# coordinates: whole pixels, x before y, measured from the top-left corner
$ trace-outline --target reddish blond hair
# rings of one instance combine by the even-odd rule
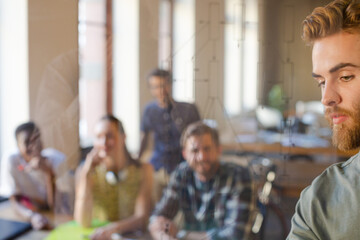
[[[360,5],[359,0],[336,0],[323,7],[319,7],[315,8],[311,14],[307,16],[303,22],[303,31],[302,36],[303,40],[309,44],[312,44],[315,40],[329,36],[342,31],[352,33],[356,32],[360,32]]]

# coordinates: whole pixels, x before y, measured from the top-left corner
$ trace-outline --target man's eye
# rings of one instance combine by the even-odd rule
[[[192,149],[191,152],[194,153],[198,153],[198,149]]]
[[[323,87],[325,85],[325,81],[319,81],[318,83],[318,87]]]
[[[349,81],[353,79],[354,77],[354,75],[351,75],[347,76],[342,76],[340,79],[344,81]]]

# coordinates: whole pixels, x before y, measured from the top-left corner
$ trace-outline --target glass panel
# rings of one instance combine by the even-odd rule
[[[106,34],[105,9],[105,0],[79,0],[79,60],[80,72],[79,89],[80,111],[80,119],[79,126],[81,145],[82,147],[86,147],[92,145],[93,131],[94,125],[103,114],[105,114],[106,88],[106,63],[105,59],[106,43],[105,32]]]

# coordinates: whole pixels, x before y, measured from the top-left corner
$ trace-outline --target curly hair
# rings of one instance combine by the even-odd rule
[[[309,44],[311,44],[316,40],[322,38],[341,32],[346,32],[351,33],[360,32],[360,0],[336,0],[323,7],[319,7],[315,8],[311,14],[307,16],[303,22],[303,26],[302,39]]]

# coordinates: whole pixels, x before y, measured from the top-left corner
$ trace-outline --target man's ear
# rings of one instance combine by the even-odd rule
[[[182,148],[182,155],[185,160],[186,160],[186,153],[185,148]]]
[[[217,148],[218,154],[221,155],[222,154],[222,150],[223,150],[220,144]]]

